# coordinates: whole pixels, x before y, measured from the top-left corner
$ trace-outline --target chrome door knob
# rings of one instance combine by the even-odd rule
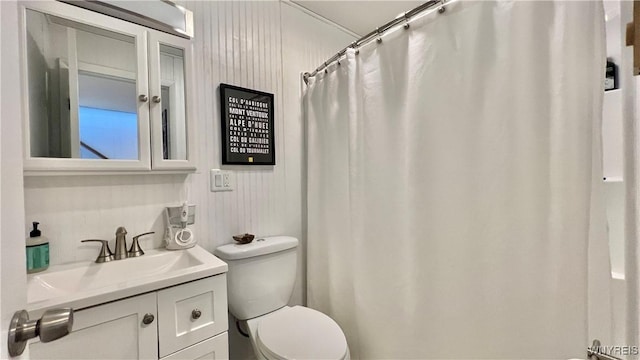
[[[154,320],[155,318],[153,314],[149,313],[148,313],[144,315],[143,320],[142,319],[143,324],[147,325],[151,324]]]
[[[47,310],[39,320],[29,320],[29,316],[26,310],[17,311],[14,315],[10,323],[8,334],[8,345],[9,355],[13,357],[21,355],[25,348],[28,340],[36,337],[40,337],[40,341],[44,343],[56,340],[67,335],[72,331],[73,323],[73,309],[69,308],[64,308],[60,309],[55,309]]]
[[[153,96],[152,100],[153,100],[154,103],[160,103],[161,101],[161,97],[159,96]]]
[[[196,320],[200,318],[202,314],[200,310],[196,308],[196,309],[193,310],[191,314],[192,319]]]
[[[143,94],[141,94],[141,96],[140,94],[138,98],[139,100],[139,101],[143,102],[147,102],[148,100],[148,96]]]
[[[73,324],[73,310],[69,308],[65,309],[55,309],[46,311],[38,322],[39,326],[39,331],[40,341],[44,343],[56,340],[67,335],[71,332]]]

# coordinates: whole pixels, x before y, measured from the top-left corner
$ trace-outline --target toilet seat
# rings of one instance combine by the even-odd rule
[[[295,306],[273,314],[260,321],[257,331],[257,344],[261,352],[270,359],[331,359],[340,360],[345,358],[348,352],[346,339],[339,325],[332,319],[319,311],[299,306]]]

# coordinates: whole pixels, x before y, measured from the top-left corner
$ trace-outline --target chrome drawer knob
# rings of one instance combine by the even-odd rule
[[[147,325],[151,324],[154,320],[155,318],[153,314],[149,313],[148,313],[144,315],[143,320],[142,319],[143,324]]]
[[[153,96],[152,100],[153,100],[154,103],[160,103],[161,101],[161,97],[159,96]]]
[[[142,95],[139,95],[138,100],[139,98],[139,101],[143,102],[147,102],[148,100],[148,96],[144,94],[140,94]]]
[[[191,314],[192,319],[196,320],[200,318],[202,314],[200,310],[196,308],[196,309],[193,310]]]

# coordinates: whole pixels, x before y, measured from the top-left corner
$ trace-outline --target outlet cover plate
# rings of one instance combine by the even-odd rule
[[[235,188],[235,177],[233,172],[229,170],[211,169],[210,172],[210,192],[233,191]]]

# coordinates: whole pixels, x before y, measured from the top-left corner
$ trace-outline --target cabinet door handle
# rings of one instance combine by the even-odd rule
[[[153,314],[149,313],[148,313],[144,315],[143,320],[142,319],[143,324],[147,325],[151,324],[154,320],[155,318]]]
[[[196,309],[193,310],[191,314],[192,319],[196,320],[200,318],[202,314],[200,310],[196,308]]]
[[[161,101],[161,97],[156,95],[155,97],[154,95],[152,99],[154,103],[160,103]]]
[[[143,102],[147,102],[148,100],[148,96],[144,94],[140,94],[142,95],[139,95],[138,100],[139,98],[139,101]]]

